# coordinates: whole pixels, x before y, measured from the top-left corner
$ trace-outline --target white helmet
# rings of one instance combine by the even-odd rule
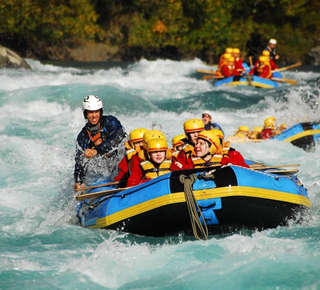
[[[85,97],[82,104],[82,108],[84,115],[85,118],[87,118],[86,115],[86,111],[94,111],[101,110],[101,115],[102,113],[103,106],[102,102],[98,96],[93,95],[89,95]]]
[[[275,39],[271,39],[270,38],[269,43],[273,44],[277,44],[277,41]]]

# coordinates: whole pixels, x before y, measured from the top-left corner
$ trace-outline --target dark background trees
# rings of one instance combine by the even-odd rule
[[[241,48],[243,58],[251,55],[256,58],[265,46],[270,38],[276,38],[278,42],[277,50],[283,62],[292,62],[305,59],[311,48],[320,44],[320,0],[271,0],[267,1],[257,0],[98,0],[71,0],[67,1],[57,0],[0,0],[0,43],[19,52],[23,55],[46,58],[50,58],[48,47],[52,50],[61,50],[61,59],[70,58],[70,51],[74,48],[88,44],[104,44],[105,46],[116,47],[114,54],[118,59],[138,59],[142,57],[153,59],[157,58],[186,59],[197,57],[209,62],[216,62],[227,46]]]

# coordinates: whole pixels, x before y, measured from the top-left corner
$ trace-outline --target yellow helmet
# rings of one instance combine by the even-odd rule
[[[186,134],[188,133],[199,132],[203,130],[204,130],[204,124],[202,120],[200,119],[191,119],[184,122],[184,130]]]
[[[248,126],[241,126],[238,128],[238,132],[249,132],[250,130]]]
[[[161,139],[165,139],[165,136],[161,131],[157,130],[149,130],[145,132],[143,136],[143,140],[146,145],[148,141],[152,139],[158,138]]]
[[[263,55],[259,57],[259,61],[262,62],[268,62],[269,61],[269,57],[265,56],[263,56]]]
[[[211,129],[210,131],[214,134],[218,136],[218,138],[224,139],[224,134],[221,130],[217,129]]]
[[[264,127],[266,128],[275,129],[276,125],[276,118],[274,117],[269,117],[265,119],[264,122]]]
[[[263,127],[259,126],[255,126],[254,128],[253,126],[252,132],[261,133],[263,129]]]
[[[265,49],[262,53],[262,56],[270,56],[270,51],[266,50]]]
[[[233,53],[236,54],[240,54],[240,49],[238,48],[233,48]]]
[[[225,49],[227,50],[225,52],[229,54],[233,53],[233,48],[229,47]]]
[[[168,150],[168,146],[166,140],[161,138],[153,138],[155,139],[150,139],[147,143],[146,148],[149,156],[150,158],[150,152],[161,151],[166,151]]]
[[[203,139],[207,141],[211,144],[210,149],[210,154],[213,154],[219,149],[220,145],[220,140],[218,136],[212,131],[214,130],[204,130],[199,133],[198,138]]]
[[[143,139],[144,133],[148,131],[148,129],[144,128],[137,128],[139,129],[135,129],[130,132],[129,136],[129,140],[131,144],[132,145],[134,144],[132,143],[143,141]]]
[[[235,58],[231,55],[231,56],[226,59],[230,62],[234,62]]]
[[[176,147],[180,145],[182,145],[182,144],[181,140],[185,138],[186,137],[185,134],[180,134],[182,135],[178,135],[172,138],[172,147],[175,151],[176,149]]]
[[[286,123],[282,123],[280,126],[280,129],[284,130],[287,129],[287,124]]]

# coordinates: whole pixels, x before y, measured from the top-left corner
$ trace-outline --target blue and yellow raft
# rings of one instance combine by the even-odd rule
[[[280,170],[273,173],[267,170],[260,171],[232,165],[222,168],[217,168],[211,175],[207,174],[210,169],[192,169],[172,172],[137,186],[97,198],[85,199],[78,204],[77,217],[82,226],[95,229],[100,228],[109,229],[147,236],[161,236],[176,235],[180,233],[192,234],[192,230],[185,189],[181,177],[192,176],[196,179],[192,185],[192,193],[199,207],[198,214],[202,213],[201,223],[206,225],[210,234],[218,234],[232,232],[242,228],[261,230],[287,224],[289,219],[295,219],[298,212],[308,209],[311,203],[309,199],[307,191],[295,175],[282,175],[287,170]],[[98,188],[91,191],[100,191],[111,188]]]
[[[295,146],[299,147],[307,151],[313,150],[316,144],[320,144],[320,121],[315,122],[307,122],[299,123],[287,129],[280,134],[275,136],[272,138],[281,141],[290,142]]]

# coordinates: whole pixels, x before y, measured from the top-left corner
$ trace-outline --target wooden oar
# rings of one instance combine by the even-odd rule
[[[252,56],[249,56],[250,69],[254,67],[253,66]]]
[[[294,85],[298,84],[297,83],[297,82],[298,81],[289,79],[281,78],[276,78],[272,77],[271,79],[278,82],[283,82],[288,83]]]
[[[124,190],[131,188],[132,187],[126,187],[124,188],[120,188],[108,190],[102,191],[86,194],[79,195],[74,198],[77,200],[82,200],[96,198],[103,196],[111,195],[112,194],[123,191]]]
[[[266,171],[266,173],[280,174],[283,175],[289,175],[297,173],[300,170],[295,169],[292,169],[288,170],[274,170]]]
[[[216,74],[216,71],[205,70],[197,69],[198,74],[199,73],[212,74]]]
[[[217,78],[215,79],[224,78],[224,76],[218,76],[210,75],[206,75],[202,77],[202,80],[207,80],[214,79]]]
[[[274,72],[279,72],[289,69],[297,67],[302,65],[302,63],[300,62],[297,63],[286,67],[279,68],[271,71]]]
[[[270,166],[257,166],[251,167],[251,166],[249,167],[255,170],[273,169],[287,167],[297,167],[301,165],[299,164],[289,164],[287,165]]]
[[[115,185],[119,183],[119,181],[116,181],[108,183],[92,186],[89,186],[81,188],[76,189],[75,191],[84,191],[88,189],[91,189],[101,187]]]

